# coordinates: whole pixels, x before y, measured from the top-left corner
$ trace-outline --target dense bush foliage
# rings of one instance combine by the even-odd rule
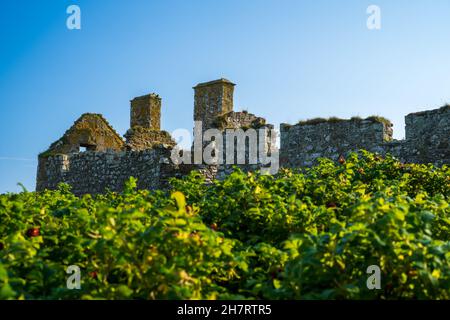
[[[28,192],[0,195],[0,299],[99,299],[334,299],[352,298],[357,299],[450,299],[450,168],[403,164],[390,157],[383,159],[375,155],[364,152],[337,163],[324,159],[315,167],[300,171],[284,170],[275,176],[236,171],[224,180],[206,186],[200,174],[194,173],[182,180],[171,180],[171,190],[163,191],[136,190],[136,181],[131,178],[122,194],[110,193],[102,195],[77,197],[71,194],[69,186],[62,184],[58,190],[39,193]],[[369,265],[378,265],[381,270],[381,290],[369,290],[366,285]],[[81,267],[81,290],[69,290],[66,286],[70,264]]]

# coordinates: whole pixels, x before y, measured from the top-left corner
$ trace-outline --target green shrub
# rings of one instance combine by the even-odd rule
[[[136,189],[136,179],[130,178],[122,193],[109,192],[103,195],[76,197],[70,191],[70,186],[61,183],[59,190],[0,195],[0,299],[306,299],[450,299],[450,169],[446,166],[439,168],[428,165],[403,164],[389,156],[384,158],[362,151],[350,156],[341,164],[322,158],[317,166],[300,170],[282,170],[274,176],[243,172],[238,169],[223,180],[207,186],[202,176],[195,172],[182,179],[172,179],[170,190],[149,191]],[[69,290],[66,286],[67,277],[66,268],[75,264],[81,268],[81,290]],[[381,290],[369,290],[366,285],[369,265],[378,265],[381,270]]]

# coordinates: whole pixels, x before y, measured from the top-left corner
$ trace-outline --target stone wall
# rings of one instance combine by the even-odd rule
[[[383,155],[389,153],[404,162],[444,164],[450,164],[450,105],[434,110],[409,114],[406,118],[406,140],[393,141],[392,123],[383,117],[357,118],[346,120],[336,118],[307,120],[294,125],[280,124],[280,150],[276,150],[272,124],[267,124],[265,119],[245,111],[233,112],[233,96],[235,84],[223,78],[194,86],[194,147],[199,147],[206,154],[218,157],[212,161],[202,161],[198,151],[188,164],[175,164],[169,159],[175,143],[168,133],[160,130],[161,98],[154,93],[131,99],[131,111],[130,128],[125,135],[126,142],[101,115],[88,113],[81,116],[65,134],[38,157],[37,185],[36,190],[55,189],[61,181],[72,185],[74,194],[101,193],[106,190],[121,191],[126,180],[131,176],[138,178],[138,188],[148,189],[165,188],[170,177],[181,177],[196,169],[210,182],[228,175],[236,164],[244,171],[253,171],[268,167],[273,174],[280,166],[293,168],[314,165],[317,158],[325,157],[336,160],[341,156],[362,149]],[[220,158],[215,145],[222,144],[224,152]],[[234,145],[234,153],[227,150]],[[237,153],[245,156],[238,159]],[[250,149],[250,141],[255,142]],[[234,154],[234,159],[227,157]],[[198,121],[202,121],[201,128]]]
[[[408,155],[411,162],[427,163],[446,164],[450,164],[450,106],[447,105],[439,109],[409,114],[405,117],[406,129],[406,138]]]
[[[56,189],[59,183],[63,182],[70,185],[74,194],[79,196],[85,194],[101,194],[108,190],[118,192],[122,191],[125,183],[131,175],[138,179],[138,189],[159,189],[166,188],[170,178],[182,178],[193,170],[200,172],[205,178],[205,183],[210,183],[216,179],[222,179],[234,170],[234,166],[228,165],[184,164],[176,165],[171,162],[170,158],[171,148],[159,146],[153,149],[140,151],[104,152],[86,152],[63,155],[57,155],[39,159],[37,191],[50,190]],[[258,170],[266,166],[255,164],[253,165],[238,165],[245,172]]]
[[[123,149],[125,144],[122,138],[112,127],[104,117],[100,114],[85,113],[78,119],[74,123],[65,133],[63,136],[52,144],[47,151],[44,152],[40,155],[45,155],[66,154],[80,151],[80,147],[84,147],[88,150],[93,151],[105,151],[110,150],[119,151]]]
[[[440,109],[410,114],[406,118],[406,139],[399,141],[392,140],[392,124],[383,119],[371,118],[366,119],[310,121],[293,125],[281,124],[280,129],[281,136],[280,155],[280,165],[286,167],[312,166],[317,158],[325,157],[337,160],[339,156],[362,149],[384,155],[388,153],[399,158],[402,162],[421,163],[433,163],[437,165],[450,164],[450,148],[449,144],[450,128],[450,107],[446,106]]]
[[[159,131],[145,128],[138,126],[129,129],[124,136],[126,139],[126,148],[129,150],[144,150],[153,148],[153,147],[161,144],[165,144],[169,146],[173,146],[176,144],[169,133],[163,130]]]
[[[312,166],[318,157],[326,157],[337,160],[339,156],[361,149],[382,154],[390,153],[404,162],[423,163],[433,163],[437,165],[450,164],[450,149],[449,145],[450,127],[450,106],[435,110],[411,114],[406,117],[406,139],[399,141],[392,140],[392,125],[387,121],[375,118],[344,120],[327,120],[311,121],[292,125],[282,124],[280,128],[281,134],[280,163],[281,167],[293,167]],[[234,165],[222,164],[211,165],[205,164],[173,164],[170,158],[172,145],[159,145],[147,150],[108,151],[98,152],[91,151],[57,155],[40,155],[39,160],[37,183],[37,191],[48,189],[55,189],[60,181],[71,185],[75,194],[79,195],[87,193],[98,194],[106,190],[121,191],[126,180],[131,176],[138,178],[138,187],[144,189],[166,188],[168,179],[172,177],[182,177],[195,169],[205,176],[207,182],[223,178],[232,172]],[[271,166],[259,163],[251,164],[246,163],[238,165],[243,171],[252,171]],[[266,138],[265,148],[272,150],[270,139]],[[246,121],[233,122],[238,127],[246,126]],[[260,128],[271,129],[271,125],[264,124]],[[248,144],[246,150],[246,160],[248,160]],[[254,119],[245,114],[245,119]],[[233,115],[232,119],[241,119]],[[218,134],[225,134],[220,129]],[[222,142],[226,145],[225,137]]]
[[[286,167],[307,166],[311,166],[318,157],[328,157],[334,159],[338,159],[340,154],[345,154],[350,151],[355,151],[360,149],[364,149],[375,152],[380,151],[379,146],[386,141],[390,140],[392,136],[391,123],[367,119],[356,119],[354,120],[326,121],[293,125],[281,124],[280,129],[281,138],[280,141],[280,164]]]
[[[199,162],[192,158],[190,164],[173,164],[170,159],[171,149],[175,144],[169,133],[160,130],[161,98],[154,93],[131,99],[130,128],[125,135],[126,143],[101,115],[87,114],[82,116],[66,134],[39,157],[36,190],[55,189],[60,182],[71,184],[74,194],[101,193],[108,189],[114,191],[121,191],[126,180],[131,176],[138,178],[138,187],[148,189],[163,188],[170,177],[181,177],[196,169],[205,176],[207,182],[223,177],[232,171],[234,165],[229,165],[223,153],[223,163]],[[230,129],[261,129],[253,132],[246,137],[233,138],[235,160],[244,171],[250,171],[262,168],[261,160],[266,161],[271,159],[267,152],[273,150],[274,142],[268,136],[269,130],[274,128],[263,119],[245,111],[241,112],[233,112],[233,94],[235,85],[228,80],[222,79],[201,83],[194,87],[195,92],[194,103],[194,120],[202,122],[202,128],[194,133],[195,137],[202,137],[207,129],[217,129],[214,137],[221,137],[225,151],[228,146],[226,132]],[[256,159],[249,151],[249,143],[256,140]],[[242,152],[242,147],[246,148],[244,159],[237,159],[238,148]],[[200,148],[208,146],[211,141],[201,141]],[[257,152],[260,148],[264,149],[264,158]],[[88,152],[80,152],[85,145]],[[263,134],[258,134],[260,130]]]
[[[266,120],[262,117],[258,117],[255,115],[246,111],[237,112],[233,111],[216,117],[214,123],[214,127],[222,130],[227,129],[237,129],[241,128],[243,129],[252,128],[257,129],[262,127],[266,124]]]
[[[138,178],[138,188],[145,189],[155,189],[159,188],[165,184],[165,179],[169,176],[174,176],[173,171],[170,165],[170,148],[158,147],[154,149],[142,151],[102,152],[86,152],[63,155],[57,155],[40,159],[39,164],[40,177],[38,180],[37,191],[48,189],[55,189],[60,182],[64,182],[70,184],[75,195],[79,195],[87,193],[96,194],[105,192],[108,189],[112,191],[122,191],[125,182],[131,176]],[[162,165],[165,165],[162,171]]]

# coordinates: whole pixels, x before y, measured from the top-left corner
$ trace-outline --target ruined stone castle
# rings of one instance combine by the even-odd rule
[[[266,134],[257,137],[258,148],[269,154],[276,154],[280,167],[293,167],[312,166],[317,158],[324,157],[335,159],[350,152],[362,149],[381,154],[392,154],[404,162],[431,163],[438,165],[450,164],[450,106],[445,106],[439,109],[406,115],[406,139],[398,141],[393,140],[392,122],[380,117],[341,119],[336,118],[324,119],[313,119],[293,125],[280,124],[280,149],[276,148],[272,131],[273,125],[266,123],[265,119],[244,111],[236,113],[233,109],[233,95],[235,84],[223,78],[213,81],[199,84],[194,87],[194,121],[202,121],[201,133],[208,129],[215,128],[218,133],[224,133],[229,129],[256,129]],[[130,176],[137,178],[139,188],[154,189],[163,188],[170,177],[181,177],[196,169],[209,180],[228,174],[233,166],[224,161],[212,164],[194,162],[189,164],[171,162],[171,156],[176,144],[169,133],[160,128],[161,109],[161,98],[155,93],[131,99],[130,128],[122,138],[101,114],[84,113],[65,133],[59,140],[50,145],[49,149],[38,156],[38,165],[36,190],[55,189],[61,181],[70,184],[74,193],[79,195],[87,193],[101,193],[107,190],[120,191]],[[267,167],[267,163],[258,159],[257,163],[248,163],[238,164],[245,170],[255,170]],[[199,133],[194,130],[194,141]],[[234,138],[230,143],[235,144]]]

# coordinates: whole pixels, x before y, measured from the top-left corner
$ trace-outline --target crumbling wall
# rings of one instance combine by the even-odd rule
[[[164,131],[158,131],[145,128],[141,127],[133,127],[126,132],[125,136],[126,140],[126,148],[130,150],[143,150],[150,149],[156,146],[161,144],[165,144],[169,146],[173,146],[176,144],[168,132]]]
[[[375,119],[356,119],[352,120],[326,121],[300,123],[296,125],[280,124],[280,131],[281,136],[280,143],[280,165],[286,167],[309,166],[313,165],[316,159],[322,157],[327,157],[333,159],[338,159],[341,154],[345,154],[351,151],[356,151],[360,149],[365,149],[369,151],[376,152],[381,151],[380,145],[392,139],[392,124],[386,121],[378,121]]]
[[[106,190],[121,191],[126,180],[131,176],[138,178],[138,188],[148,189],[165,188],[170,177],[182,177],[195,169],[205,176],[207,182],[222,178],[231,173],[236,165],[244,171],[252,171],[264,168],[279,168],[271,162],[277,154],[271,124],[267,124],[265,119],[245,111],[233,112],[234,84],[224,78],[195,85],[194,110],[194,121],[202,121],[202,128],[194,128],[194,146],[213,153],[211,142],[221,140],[223,147],[222,161],[208,162],[192,158],[190,164],[175,164],[169,159],[175,143],[167,132],[160,130],[161,99],[156,93],[135,98],[131,102],[130,128],[125,135],[126,143],[100,114],[83,114],[68,131],[45,152],[39,155],[36,190],[55,189],[61,181],[72,185],[74,194],[101,193]],[[279,165],[283,167],[300,167],[313,165],[317,158],[326,157],[336,160],[341,156],[361,149],[382,154],[390,153],[404,162],[450,164],[450,105],[439,109],[410,114],[406,118],[406,140],[396,141],[392,139],[392,124],[382,117],[371,117],[366,119],[354,118],[347,120],[335,118],[304,121],[295,125],[281,124],[280,133]],[[255,143],[257,159],[250,157],[250,142]],[[231,165],[226,156],[234,145],[234,158]],[[205,130],[218,129],[208,138],[204,137]],[[245,135],[228,136],[229,130],[236,133],[236,129]],[[245,156],[238,161],[237,154],[242,151]],[[80,152],[80,147],[86,148],[87,152]]]
[[[102,115],[98,114],[86,113],[76,120],[72,126],[66,131],[64,135],[50,146],[48,150],[42,153],[38,157],[38,166],[36,188],[38,190],[46,189],[47,181],[64,181],[63,173],[68,170],[68,155],[78,153],[82,147],[91,152],[106,152],[104,151],[119,152],[125,148],[125,143],[121,137],[112,127]]]
[[[169,179],[174,177],[181,178],[195,170],[201,173],[205,178],[205,183],[210,183],[214,180],[223,178],[234,170],[234,166],[228,165],[184,164],[175,165],[170,159],[171,149],[164,146],[159,146],[153,149],[141,151],[101,152],[85,152],[66,155],[59,155],[51,156],[39,163],[38,170],[42,175],[37,184],[36,191],[42,191],[46,189],[53,190],[57,188],[59,183],[63,182],[70,185],[74,194],[79,196],[85,194],[101,194],[108,190],[118,192],[122,191],[125,183],[131,175],[138,179],[138,189],[159,189],[167,187]],[[242,165],[238,166],[245,172],[258,170],[262,168],[260,164],[254,165]]]
[[[46,180],[41,180],[37,187],[37,191],[41,191],[45,189],[55,189],[60,182],[66,183],[72,186],[72,190],[74,194],[79,195],[88,193],[93,194],[103,193],[107,190],[115,191],[119,191],[123,190],[124,183],[132,176],[138,179],[138,188],[145,189],[158,189],[164,182],[165,178],[172,175],[169,164],[170,148],[158,147],[154,149],[141,151],[101,152],[86,152],[63,155],[57,155],[48,157],[45,162],[39,163],[39,170],[45,173]],[[163,171],[160,169],[162,164],[166,165]]]
[[[409,114],[405,117],[406,131],[407,151],[411,162],[426,163],[435,163],[439,165],[446,164],[450,164],[450,106],[447,105],[439,109]]]
[[[238,128],[245,129],[252,128],[256,129],[260,128],[266,124],[266,120],[262,117],[258,117],[255,115],[246,111],[237,112],[233,111],[227,113],[223,115],[217,116],[213,123],[214,127],[222,130],[227,129],[240,129]]]
[[[43,152],[40,156],[46,156],[60,154],[66,154],[78,152],[80,151],[80,147],[84,147],[90,151],[118,151],[123,150],[125,144],[121,136],[117,133],[103,116],[99,114],[85,113],[79,119],[75,121],[71,128],[68,129],[62,137],[51,145],[47,151]]]
[[[375,118],[365,119],[303,122],[292,126],[284,123],[280,127],[281,138],[280,153],[280,165],[287,167],[312,166],[317,158],[325,157],[337,160],[338,156],[363,149],[384,155],[389,153],[403,162],[416,163],[432,163],[436,165],[450,164],[450,145],[449,141],[450,131],[450,106],[445,106],[439,109],[410,114],[405,117],[406,131],[406,139],[398,141],[392,139],[392,126],[389,122]]]

